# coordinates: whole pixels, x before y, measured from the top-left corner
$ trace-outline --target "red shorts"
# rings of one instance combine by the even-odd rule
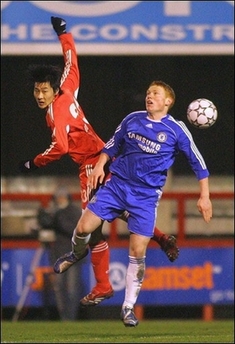
[[[91,190],[87,185],[87,181],[88,177],[91,173],[97,161],[97,158],[96,158],[94,163],[92,164],[83,165],[81,169],[80,170],[79,178],[80,182],[81,194],[81,205],[82,209],[85,209],[89,201],[93,196],[98,189],[99,187],[96,189]],[[105,177],[104,182],[108,179],[110,174],[107,167],[107,170],[105,174],[106,175]]]

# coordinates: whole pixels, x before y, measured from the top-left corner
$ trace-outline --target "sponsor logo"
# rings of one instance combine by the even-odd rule
[[[1,27],[2,54],[60,54],[60,48],[56,49],[52,42],[58,45],[58,41],[48,19],[52,15],[60,16],[66,20],[68,29],[73,35],[76,42],[80,42],[79,49],[80,54],[142,54],[163,54],[167,53],[182,54],[209,54],[230,54],[234,52],[234,42],[233,1],[151,1],[60,1],[60,5],[53,1],[46,2],[38,1],[1,1],[2,16]]]
[[[179,267],[150,267],[146,269],[145,279],[142,286],[142,290],[185,290],[194,289],[199,290],[204,288],[209,289],[214,289],[213,272],[213,266],[211,262],[205,262],[202,266],[198,265],[190,267],[186,265]]]

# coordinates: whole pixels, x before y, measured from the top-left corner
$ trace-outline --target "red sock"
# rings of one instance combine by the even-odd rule
[[[111,284],[109,280],[109,262],[110,254],[108,244],[106,241],[103,241],[96,245],[91,247],[91,260],[95,277],[97,283],[95,287],[95,289],[102,292],[107,291],[111,288]]]
[[[155,241],[159,244],[160,244],[161,240],[161,239],[165,234],[162,232],[156,227],[154,229],[154,234],[152,238],[151,239]]]

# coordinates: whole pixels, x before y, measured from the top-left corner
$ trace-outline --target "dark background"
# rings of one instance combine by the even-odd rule
[[[108,140],[120,122],[129,112],[144,109],[144,101],[146,89],[153,80],[162,80],[171,85],[176,94],[176,102],[170,113],[176,118],[184,121],[191,132],[197,145],[203,156],[212,175],[233,175],[234,169],[234,56],[214,56],[81,56],[79,60],[81,75],[81,86],[78,100],[91,124],[104,141]],[[1,56],[1,158],[1,176],[19,176],[18,166],[19,160],[31,159],[49,147],[51,134],[46,125],[44,111],[38,108],[33,97],[33,90],[27,85],[26,71],[29,64],[51,64],[63,66],[63,58],[59,56]],[[218,118],[216,123],[208,129],[196,129],[187,122],[186,115],[186,108],[192,100],[203,97],[212,100],[218,109]],[[34,176],[45,175],[73,175],[77,173],[77,166],[65,155],[60,161],[53,162],[45,167],[32,172]],[[174,174],[180,175],[193,174],[184,156],[179,155],[172,169]]]

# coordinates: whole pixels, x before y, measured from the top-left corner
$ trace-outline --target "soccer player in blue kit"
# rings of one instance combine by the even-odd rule
[[[175,94],[173,89],[163,81],[153,81],[147,89],[145,101],[146,110],[133,112],[126,116],[117,128],[113,136],[106,144],[92,173],[88,178],[88,185],[93,189],[97,188],[98,183],[102,183],[105,176],[104,167],[107,162],[112,160],[110,167],[111,176],[90,201],[78,222],[73,235],[73,254],[78,257],[85,252],[92,232],[105,220],[111,222],[126,210],[129,214],[128,221],[128,228],[130,233],[129,246],[129,262],[126,277],[125,299],[122,305],[121,318],[125,326],[132,327],[138,325],[138,320],[134,313],[134,307],[143,282],[145,270],[145,259],[147,247],[153,232],[157,216],[157,209],[167,177],[167,172],[174,162],[179,151],[184,153],[199,183],[200,194],[196,206],[207,224],[212,216],[212,206],[209,194],[209,172],[202,156],[194,142],[193,137],[183,122],[173,118],[168,112],[175,102]],[[61,257],[55,264],[60,265],[67,264],[66,258]]]

